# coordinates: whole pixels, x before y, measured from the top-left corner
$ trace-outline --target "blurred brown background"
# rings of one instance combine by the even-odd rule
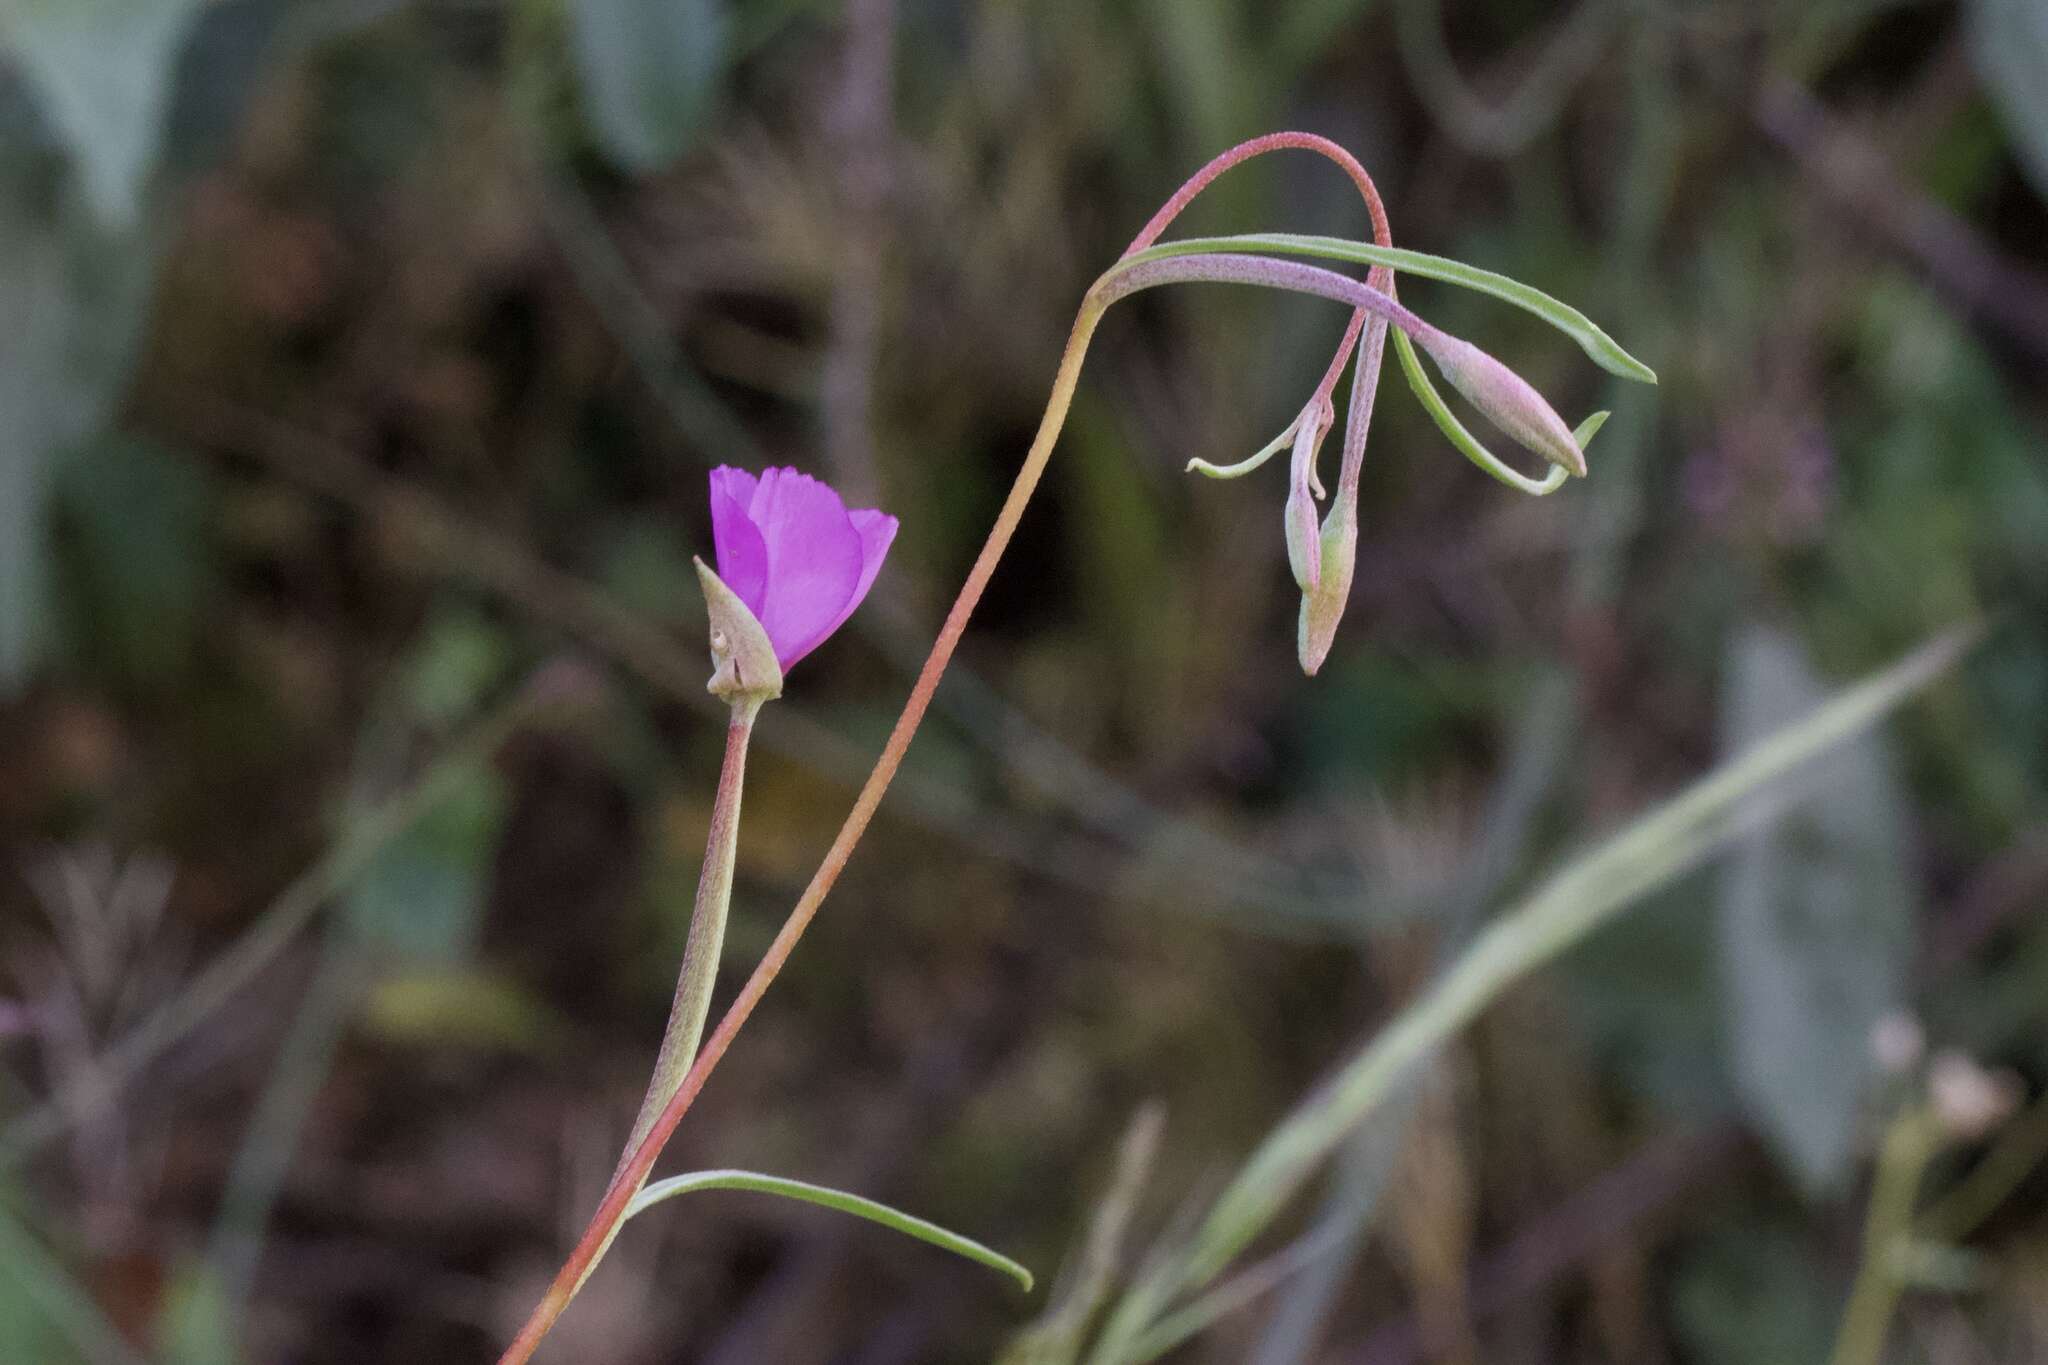
[[[1028,441],[1079,296],[1179,181],[1233,141],[1289,126],[1342,141],[1378,178],[1398,243],[1512,274],[1580,307],[1661,373],[1657,389],[1618,384],[1525,313],[1407,278],[1403,299],[1525,373],[1571,419],[1612,407],[1585,481],[1534,501],[1489,481],[1452,451],[1388,372],[1365,471],[1360,571],[1336,654],[1313,681],[1296,669],[1277,468],[1232,484],[1180,472],[1247,454],[1299,411],[1344,323],[1339,308],[1238,290],[1162,290],[1110,315],[1062,446],[885,811],[799,954],[673,1143],[663,1169],[741,1165],[860,1190],[990,1242],[1040,1272],[1040,1296],[873,1226],[747,1194],[698,1194],[633,1223],[541,1358],[566,1362],[985,1361],[1037,1312],[1095,1216],[1132,1114],[1163,1102],[1159,1157],[1133,1213],[1133,1256],[1515,891],[1753,736],[1941,628],[1981,613],[1993,629],[1961,673],[1823,773],[1820,797],[1709,870],[1679,879],[1489,1012],[1293,1221],[1335,1230],[1324,1255],[1181,1349],[1182,1361],[1764,1362],[1824,1359],[1853,1270],[1884,1089],[1867,1058],[1872,1020],[1909,1010],[1933,1041],[2048,1082],[2048,383],[2048,9],[2034,0],[1687,0],[1121,0],[7,0],[0,46],[0,1360],[421,1361],[492,1359],[593,1207],[644,1085],[679,958],[719,753],[690,554],[709,551],[707,469],[794,463],[903,521],[874,598],[763,716],[750,777],[725,996],[759,954],[837,827]],[[2048,1358],[2048,1188],[2018,1143],[2018,1181],[1904,1307],[1893,1359],[1955,1365]],[[1343,176],[1294,152],[1234,172],[1175,230],[1367,233]],[[1952,1187],[1986,1148],[1968,1144],[1936,1165],[1929,1192]]]

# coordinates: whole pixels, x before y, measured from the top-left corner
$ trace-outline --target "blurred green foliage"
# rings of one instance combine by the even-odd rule
[[[1196,289],[1141,298],[1098,341],[1069,433],[874,837],[681,1140],[688,1165],[755,1165],[874,1195],[1018,1255],[1047,1283],[1095,1224],[1129,1113],[1166,1102],[1149,1180],[1119,1183],[1111,1277],[1125,1283],[1176,1215],[1532,879],[1810,701],[1966,617],[1991,622],[1965,672],[1815,778],[1812,800],[1712,872],[1671,884],[1443,1049],[1379,1199],[1340,1179],[1304,1224],[1365,1230],[1183,1347],[1188,1361],[1815,1359],[1856,1264],[1863,1179],[1888,1090],[1859,1036],[1889,1006],[2041,1091],[2047,962],[2048,565],[2048,17],[2031,1],[1540,6],[1521,0],[945,0],[0,0],[0,1093],[0,1135],[93,1078],[92,1062],[254,929],[281,886],[354,838],[476,718],[545,681],[569,701],[454,781],[333,898],[349,912],[275,946],[259,975],[105,1108],[64,1107],[61,1142],[0,1147],[0,1359],[342,1359],[484,1358],[525,1310],[630,1118],[668,999],[717,760],[688,555],[709,547],[702,475],[716,462],[800,464],[899,514],[905,528],[873,601],[763,723],[744,827],[731,961],[747,966],[812,868],[1009,481],[1079,295],[1183,176],[1235,140],[1291,125],[1337,137],[1375,172],[1400,246],[1458,257],[1569,299],[1661,375],[1636,393],[1511,307],[1404,275],[1403,301],[1510,362],[1567,414],[1613,407],[1586,481],[1528,501],[1473,472],[1390,376],[1367,460],[1360,572],[1336,654],[1312,682],[1295,671],[1277,475],[1224,485],[1182,476],[1187,459],[1236,460],[1298,412],[1344,319],[1311,301]],[[559,1359],[985,1360],[1042,1307],[886,1235],[706,1196],[701,1211],[639,1220],[563,1327]],[[2038,1173],[1971,1234],[1981,1292],[1909,1298],[1904,1358],[1959,1365],[2048,1351],[2030,1281],[2048,1256]],[[1342,176],[1287,155],[1238,171],[1189,212],[1184,232],[1364,233]],[[75,872],[90,850],[168,858],[163,903]]]

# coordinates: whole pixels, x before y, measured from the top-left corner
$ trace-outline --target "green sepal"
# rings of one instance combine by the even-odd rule
[[[730,702],[748,698],[763,701],[780,697],[784,678],[772,642],[757,617],[700,557],[694,559],[708,608],[710,646],[714,669],[706,690]]]

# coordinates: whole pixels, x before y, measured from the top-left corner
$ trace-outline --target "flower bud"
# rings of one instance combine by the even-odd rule
[[[1344,498],[1341,494],[1325,520],[1317,543],[1321,569],[1315,587],[1304,590],[1298,625],[1298,657],[1305,674],[1314,676],[1330,652],[1349,594],[1354,571],[1358,534],[1355,503]]]
[[[714,669],[706,690],[732,703],[747,699],[763,701],[781,696],[783,676],[772,641],[758,618],[701,558],[694,559],[708,608],[710,646]]]
[[[1413,339],[1431,356],[1446,380],[1503,432],[1528,449],[1579,477],[1588,473],[1583,452],[1565,422],[1531,385],[1502,363],[1468,342],[1430,328],[1413,332]]]
[[[1285,537],[1291,570],[1299,587],[1306,594],[1315,592],[1320,581],[1322,554],[1319,540],[1316,498],[1322,491],[1315,467],[1316,455],[1333,417],[1328,401],[1318,398],[1302,411],[1295,424],[1290,470],[1290,487],[1284,510]]]
[[[1970,1141],[1982,1137],[2016,1110],[2020,1101],[2020,1082],[2011,1072],[1990,1072],[1961,1051],[1945,1050],[1933,1057],[1928,1074],[1928,1093],[1935,1116],[1951,1137]]]

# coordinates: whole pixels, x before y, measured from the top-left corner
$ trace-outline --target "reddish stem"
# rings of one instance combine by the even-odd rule
[[[1304,132],[1278,132],[1249,140],[1219,154],[1187,180],[1151,218],[1122,255],[1126,258],[1155,244],[1162,234],[1196,197],[1224,173],[1247,160],[1276,150],[1304,150],[1318,153],[1340,166],[1357,186],[1371,221],[1375,245],[1392,247],[1390,226],[1381,199],[1369,174],[1349,151],[1327,138]],[[1327,405],[1367,321],[1368,311],[1360,308],[1352,314],[1341,342],[1311,400]],[[1357,459],[1348,446],[1340,486],[1355,491],[1362,455],[1362,430]],[[1397,297],[1392,269],[1375,266],[1368,275],[1368,282],[1391,297]],[[1372,356],[1371,368],[1376,374],[1378,355]]]
[[[524,1365],[570,1301],[588,1269],[602,1253],[672,1133],[791,954],[845,866],[896,773],[965,628],[1040,479],[1069,407],[1085,352],[1104,305],[1091,295],[1077,317],[1039,430],[996,521],[944,623],[895,726],[840,831],[790,915],[645,1137],[616,1173],[590,1223],[545,1296],[501,1358],[499,1365]],[[1285,148],[1317,151],[1343,167],[1361,190],[1380,246],[1392,243],[1378,192],[1360,164],[1339,145],[1309,133],[1278,133],[1251,140],[1217,157],[1181,187],[1139,234],[1125,254],[1147,248],[1192,199],[1223,172],[1253,156]],[[1359,310],[1317,395],[1327,398],[1366,319]],[[1376,266],[1369,281],[1391,295],[1392,273]],[[1356,475],[1347,457],[1347,474],[1355,488]]]
[[[1390,230],[1382,203],[1373,182],[1360,163],[1342,146],[1320,135],[1298,132],[1279,132],[1252,139],[1219,154],[1187,180],[1151,218],[1122,255],[1126,257],[1151,247],[1195,197],[1224,173],[1247,160],[1275,150],[1292,149],[1315,151],[1342,167],[1360,191],[1372,221],[1376,244],[1391,247]]]

